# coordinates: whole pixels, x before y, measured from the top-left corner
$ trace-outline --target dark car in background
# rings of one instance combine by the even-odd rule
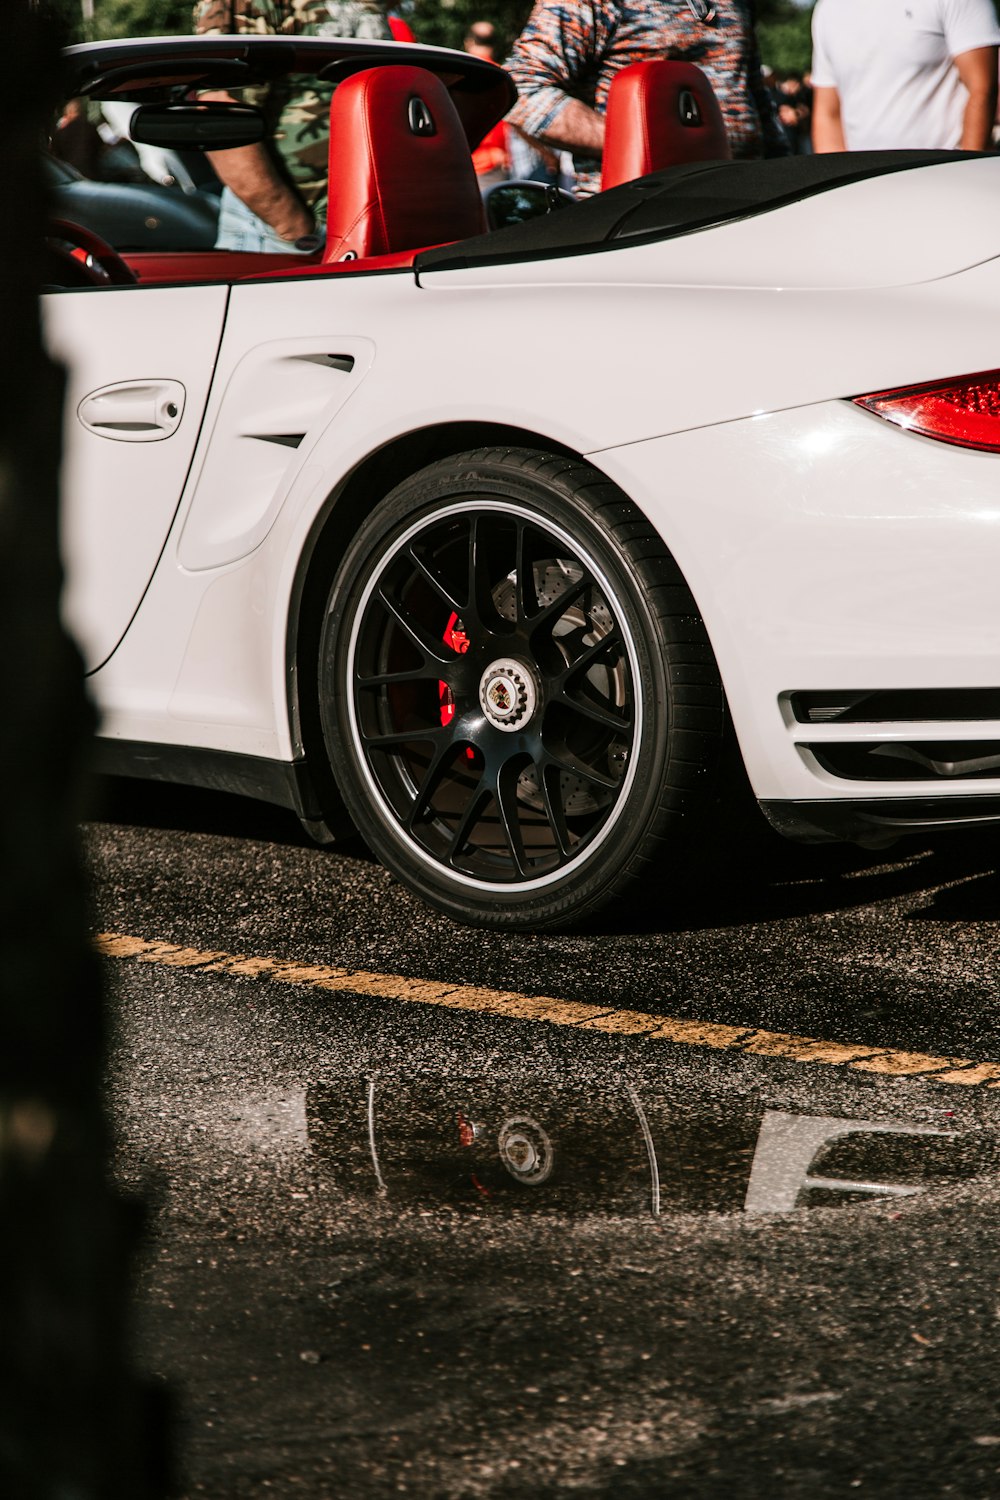
[[[157,250],[203,250],[214,246],[218,213],[218,199],[209,192],[186,192],[152,183],[97,182],[85,177],[73,167],[46,153],[43,162],[53,216],[85,226],[120,251]]]

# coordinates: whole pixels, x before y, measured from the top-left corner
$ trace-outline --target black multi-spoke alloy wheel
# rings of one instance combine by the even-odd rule
[[[324,734],[335,774],[361,832],[390,870],[427,901],[460,920],[495,927],[552,928],[576,924],[664,868],[681,875],[713,791],[723,729],[722,690],[705,631],[680,572],[654,529],[616,486],[581,461],[527,450],[495,449],[462,454],[415,473],[383,500],[358,533],[331,589],[320,651],[319,683]]]

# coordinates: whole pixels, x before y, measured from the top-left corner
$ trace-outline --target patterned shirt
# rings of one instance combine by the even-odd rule
[[[787,153],[788,147],[776,115],[775,106],[761,78],[761,62],[754,29],[754,0],[715,0],[713,21],[699,20],[686,0],[628,0],[624,3],[575,3],[571,0],[538,0],[506,64],[520,95],[507,120],[529,136],[544,136],[570,99],[577,99],[603,115],[610,85],[618,71],[633,62],[665,58],[693,62],[705,72],[718,98],[734,157],[745,158]],[[579,192],[598,190],[601,170],[597,158],[576,154]]]
[[[200,0],[194,10],[194,30],[199,35],[233,34],[356,37],[367,39],[392,39],[384,4],[377,0]],[[272,142],[288,175],[306,204],[321,214],[328,174],[329,108],[334,86],[303,78],[283,80],[266,88],[240,91],[243,98],[262,107],[270,127]]]

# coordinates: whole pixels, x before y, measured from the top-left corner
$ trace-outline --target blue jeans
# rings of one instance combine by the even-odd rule
[[[256,215],[228,187],[224,187],[220,199],[220,210],[215,248],[245,252],[259,252],[292,254],[309,252],[299,252],[294,242],[284,240],[263,220]],[[324,236],[324,226],[318,223],[316,231],[320,236]]]

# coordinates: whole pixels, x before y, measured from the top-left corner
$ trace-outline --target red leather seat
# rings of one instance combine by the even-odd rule
[[[446,87],[435,75],[412,65],[389,65],[358,72],[337,85],[331,104],[326,261],[379,256],[452,241],[485,232],[487,226],[468,139]]]
[[[704,72],[693,64],[670,60],[655,60],[631,64],[617,73],[608,93],[601,186],[603,190],[670,166],[693,161],[730,159],[731,151],[718,101]]]

